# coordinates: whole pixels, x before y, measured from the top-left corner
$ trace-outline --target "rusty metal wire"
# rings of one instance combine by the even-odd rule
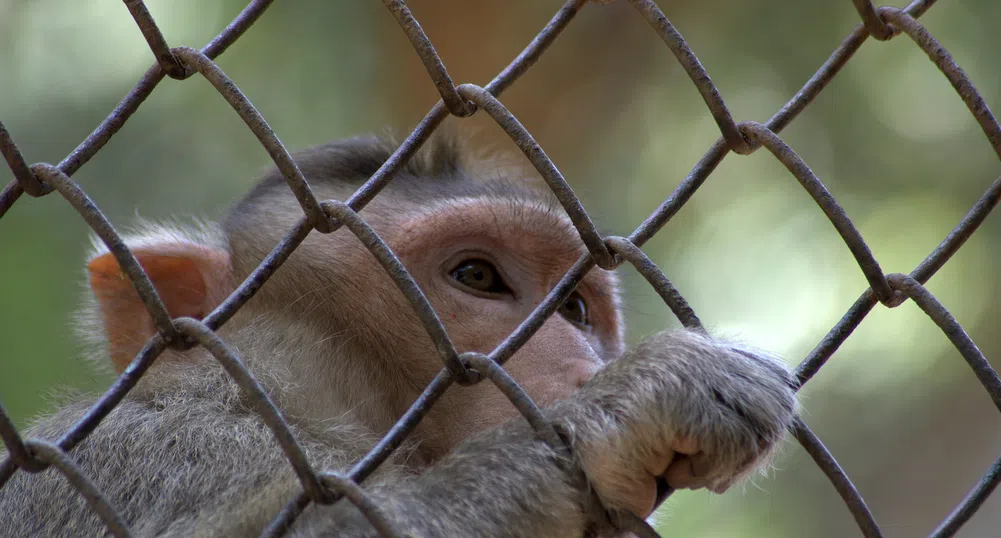
[[[1001,178],[996,179],[965,217],[910,275],[884,274],[864,239],[832,194],[779,134],[826,86],[870,36],[881,42],[905,33],[943,73],[983,130],[996,153],[1001,157],[1001,127],[971,81],[948,53],[917,20],[935,0],[915,0],[904,8],[876,7],[868,0],[852,0],[862,21],[806,83],[767,123],[735,122],[715,85],[688,44],[653,0],[628,0],[662,39],[694,83],[722,134],[672,194],[627,237],[602,237],[558,169],[518,119],[498,100],[502,92],[528,70],[584,7],[588,0],[569,0],[521,53],[485,87],[454,84],[440,56],[403,0],[383,0],[422,61],[441,98],[378,171],[345,202],[319,201],[282,143],[242,92],[213,61],[263,14],[272,0],[254,0],[205,48],[170,47],[142,0],[123,0],[157,61],[98,127],[58,165],[27,163],[9,131],[0,122],[0,151],[15,178],[0,192],[0,219],[24,193],[36,198],[56,192],[63,196],[108,247],[139,294],[158,331],[90,410],[54,444],[23,439],[0,405],[0,436],[9,454],[0,466],[0,488],[19,470],[34,474],[54,465],[78,490],[115,536],[129,536],[125,522],[68,454],[115,408],[165,349],[203,345],[240,387],[274,435],[302,484],[302,491],[265,530],[264,536],[281,536],[311,502],[330,504],[344,497],[359,508],[381,535],[398,536],[391,518],[359,486],[404,441],[452,382],[471,384],[487,379],[496,384],[544,440],[564,451],[566,447],[532,401],[505,371],[502,365],[541,327],[593,266],[610,269],[628,261],[649,282],[685,327],[703,331],[701,322],[682,295],[640,248],[682,208],[730,151],[744,156],[764,147],[790,171],[836,228],[870,285],[796,370],[797,388],[811,380],[878,302],[892,309],[910,298],[935,322],[960,353],[1001,411],[1001,378],[948,310],[923,286],[971,236],[1001,199]],[[208,80],[257,137],[287,181],[304,215],[241,285],[202,322],[187,318],[171,319],[150,280],[112,225],[71,176],[92,158],[124,124],[166,76],[183,81],[197,73]],[[345,225],[369,249],[411,304],[437,348],[444,367],[390,431],[345,475],[314,470],[283,416],[233,350],[215,334],[268,280],[312,230],[328,234]],[[391,181],[448,114],[466,118],[482,108],[513,140],[546,181],[569,216],[587,250],[527,319],[489,354],[458,353],[432,307],[396,255],[357,213]],[[817,436],[799,419],[791,432],[832,482],[866,538],[883,535],[858,490]],[[951,536],[971,517],[1001,481],[1000,457],[930,536]],[[644,521],[618,518],[613,524],[642,536],[657,536]]]

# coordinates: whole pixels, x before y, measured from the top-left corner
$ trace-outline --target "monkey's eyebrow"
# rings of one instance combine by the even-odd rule
[[[516,211],[499,211],[489,205],[496,202],[487,197],[478,197],[439,202],[427,207],[400,223],[400,230],[426,229],[430,227],[441,229],[448,238],[436,237],[434,243],[462,238],[485,237],[504,243],[510,243],[513,236],[517,238],[517,245],[521,251],[530,251],[534,261],[577,256],[584,250],[583,242],[568,218],[539,204],[518,207]]]

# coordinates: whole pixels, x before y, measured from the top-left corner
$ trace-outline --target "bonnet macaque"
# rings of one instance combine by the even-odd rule
[[[654,335],[626,353],[614,274],[594,268],[560,309],[504,366],[563,435],[570,451],[559,451],[539,437],[491,382],[449,388],[401,449],[362,485],[399,528],[415,536],[468,537],[579,537],[596,531],[594,494],[608,510],[648,517],[665,487],[722,491],[766,462],[794,418],[796,403],[788,369],[776,359],[693,331],[677,330]],[[326,235],[314,231],[244,307],[217,332],[256,376],[288,420],[316,470],[347,470],[389,429],[443,366],[434,346],[407,300],[356,237],[344,229]],[[71,454],[137,536],[257,536],[302,488],[271,432],[251,409],[243,393],[204,347],[164,353],[118,407]],[[449,137],[437,137],[360,214],[404,262],[438,314],[458,350],[488,353],[530,313],[584,251],[575,229],[544,185],[511,171],[480,166]],[[244,280],[303,213],[281,175],[272,170],[220,222],[187,228],[147,225],[127,240],[173,317],[204,318]],[[50,468],[35,475],[20,469],[0,491],[0,524],[4,536],[97,536],[106,532],[104,524],[61,474]],[[104,359],[121,372],[156,331],[149,315],[112,256],[99,247],[87,264],[92,295],[83,315],[89,333],[103,335]],[[294,156],[318,198],[344,200],[388,158],[395,146],[378,137],[334,141]],[[290,529],[288,536],[377,536],[377,532],[357,508],[343,500],[331,505],[311,504]],[[91,401],[80,400],[39,421],[25,436],[53,440],[83,415]]]

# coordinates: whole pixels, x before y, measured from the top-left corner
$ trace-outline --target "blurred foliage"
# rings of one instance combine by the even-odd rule
[[[1001,451],[1001,417],[947,338],[910,302],[892,311],[878,307],[803,392],[806,418],[853,478],[889,537],[925,536],[955,505]],[[908,272],[940,242],[999,173],[998,159],[951,86],[919,49],[903,35],[887,43],[869,42],[782,136],[811,166],[858,226],[885,272]],[[659,205],[718,136],[718,129],[691,83],[662,42],[624,2],[588,6],[535,66],[502,99],[541,143],[606,232],[626,234]],[[813,348],[867,286],[862,274],[833,228],[792,176],[764,150],[747,157],[729,156],[693,199],[645,248],[713,330],[783,354],[795,365]],[[291,149],[392,126],[406,133],[438,98],[426,73],[391,15],[378,2],[314,2],[277,2],[254,27],[218,60]],[[116,1],[0,0],[0,115],[30,162],[58,162],[97,125],[149,66],[153,58],[126,9]],[[204,79],[182,82],[166,80],[104,149],[74,177],[120,230],[143,217],[218,216],[270,162],[250,132]],[[83,262],[89,234],[81,219],[57,196],[21,200],[0,223],[0,398],[20,425],[47,408],[50,394],[64,386],[99,392],[112,380],[82,360],[70,326],[84,288]],[[736,119],[764,121],[798,90],[858,22],[850,2],[690,0],[660,3],[709,71]],[[690,492],[677,493],[657,517],[665,535],[703,537],[760,536],[851,537],[859,532],[834,490],[801,449],[790,441],[773,474],[722,497]],[[414,1],[409,3],[457,81],[484,84],[521,50],[559,7],[558,2]],[[1001,351],[997,302],[1001,230],[994,215],[928,285],[991,359]],[[1001,3],[990,0],[954,0],[937,4],[921,19],[965,70],[990,105],[1001,99],[1001,66],[994,51],[1001,49]],[[148,4],[171,45],[202,46],[244,6],[243,1],[149,0]],[[677,321],[640,277],[624,269],[631,340]],[[996,535],[1001,525],[1001,499],[995,494],[964,529],[962,537]],[[517,149],[482,113],[462,123],[476,142],[509,152]]]

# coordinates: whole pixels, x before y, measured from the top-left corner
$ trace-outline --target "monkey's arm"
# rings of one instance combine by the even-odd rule
[[[760,467],[774,450],[794,416],[796,404],[788,370],[782,363],[727,343],[685,330],[657,334],[595,376],[572,398],[546,410],[547,416],[566,434],[578,462],[607,509],[627,510],[645,518],[653,508],[658,478],[665,475],[673,487],[707,487],[721,492],[742,476]],[[501,428],[477,436],[458,446],[448,457],[416,479],[394,482],[373,482],[366,490],[402,531],[419,536],[482,536],[487,537],[580,536],[595,523],[590,493],[576,471],[519,419]],[[316,507],[304,515],[299,527],[306,535],[329,535],[333,528],[338,536],[377,535],[356,510],[345,520],[346,511]]]
[[[419,477],[392,481],[375,481],[365,487],[366,492],[397,529],[403,533],[423,537],[521,537],[582,536],[589,519],[583,483],[567,470],[569,466],[524,424],[511,424],[468,442]],[[337,507],[311,506],[302,516],[294,528],[298,536],[380,536],[361,513],[342,499]]]
[[[560,426],[588,480],[607,508],[647,516],[652,508],[660,475],[677,487],[709,487],[720,490],[765,461],[794,417],[795,404],[788,371],[779,363],[688,331],[658,334],[600,372],[574,396],[546,410],[547,417]],[[301,490],[268,429],[239,402],[238,389],[216,368],[219,375],[198,374],[199,389],[185,392],[185,401],[173,401],[177,395],[159,391],[124,401],[71,455],[139,536],[254,536]],[[465,537],[580,536],[593,522],[589,493],[575,470],[537,436],[520,418],[503,427],[472,437],[418,477],[387,464],[364,484],[365,491],[398,528],[417,536]],[[96,535],[104,532],[103,524],[63,477],[51,469],[32,476],[22,470],[0,490],[0,519],[13,535]],[[376,531],[358,510],[343,499],[332,506],[309,506],[292,528],[297,536],[378,536]],[[324,439],[300,435],[314,469],[342,470],[365,451],[356,431],[346,428],[328,432]],[[29,435],[51,439],[59,435],[87,409],[80,405],[51,417]]]

